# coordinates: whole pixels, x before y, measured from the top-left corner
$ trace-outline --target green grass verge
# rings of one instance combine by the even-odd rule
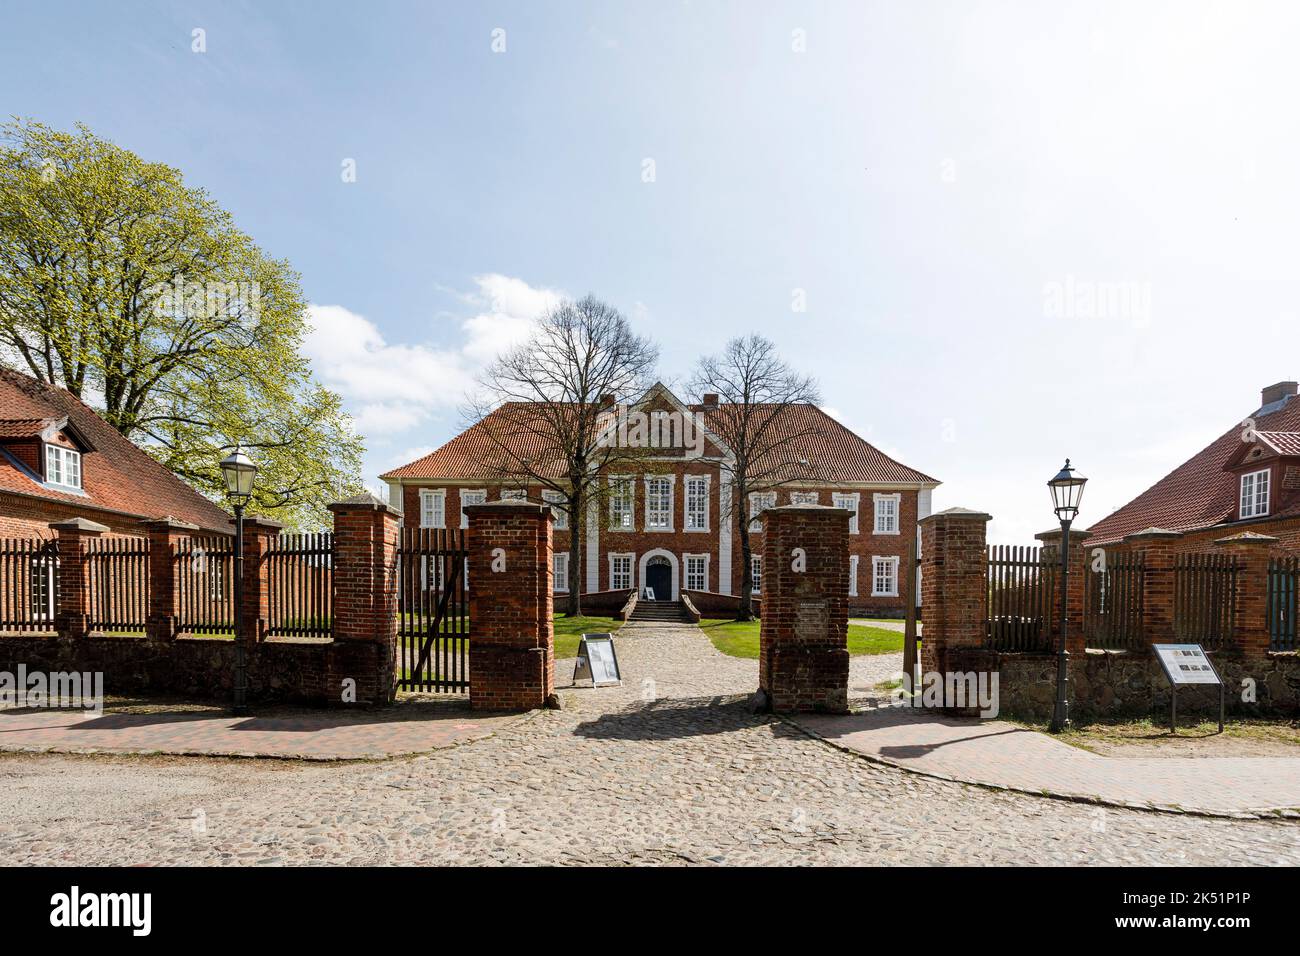
[[[705,619],[700,622],[700,626],[718,650],[733,657],[758,659],[760,622],[739,622],[723,619]],[[892,653],[901,653],[903,646],[903,633],[881,628],[849,624],[847,630],[847,644],[850,655],[868,655]]]
[[[556,614],[553,619],[555,659],[575,658],[582,633],[611,633],[618,630],[622,623],[618,618],[599,616],[583,616],[571,617],[561,614]]]

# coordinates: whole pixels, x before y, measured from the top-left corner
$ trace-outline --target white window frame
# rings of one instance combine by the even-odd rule
[[[608,531],[635,531],[635,501],[636,485],[635,478],[631,476],[611,476],[608,480],[609,488],[609,512]]]
[[[608,556],[609,566],[609,576],[610,590],[623,590],[635,587],[635,576],[636,564],[634,552],[625,552],[615,553],[611,552]],[[628,562],[627,583],[623,585],[619,585],[616,580],[615,562],[624,559]]]
[[[554,518],[554,530],[565,531],[569,529],[568,512],[562,507],[554,507],[558,505],[563,505],[567,499],[563,492],[552,490],[542,490],[542,496],[543,502],[550,504]]]
[[[482,504],[487,502],[487,493],[486,489],[459,489],[460,515],[460,527],[464,529],[469,527],[468,517],[465,511],[466,505]],[[466,496],[481,496],[479,500],[468,502],[466,500]]]
[[[55,602],[58,561],[57,557],[41,554],[33,555],[28,567],[29,607],[33,620],[54,620],[57,613]]]
[[[46,443],[45,479],[48,484],[80,489],[82,485],[81,464],[81,453],[73,449]]]
[[[499,500],[504,501],[522,501],[527,502],[528,498],[528,491],[525,489],[502,489],[499,494]]]
[[[751,576],[750,585],[752,594],[761,594],[762,572],[762,555],[751,555]]]
[[[1270,513],[1271,469],[1265,469],[1244,474],[1240,478],[1240,516],[1243,519],[1266,516]]]
[[[819,492],[815,491],[790,492],[790,500],[791,504],[819,504]]]
[[[706,553],[702,554],[687,553],[683,555],[683,588],[687,590],[708,591],[710,555]],[[692,562],[697,562],[702,566],[701,573],[701,583],[698,588],[692,584]]]
[[[708,532],[710,528],[710,510],[711,476],[707,475],[687,475],[684,480],[684,503],[685,513],[683,530],[687,532]],[[702,503],[702,509],[697,509],[693,514],[692,507],[692,486],[699,488],[702,484],[702,491],[697,494],[697,503]],[[693,525],[693,518],[697,519],[697,524]]]
[[[872,556],[872,597],[898,597],[898,576],[900,560],[899,556]],[[892,590],[880,590],[879,586],[881,576],[880,571],[882,567],[889,568],[888,576],[892,584]]]
[[[669,533],[674,530],[675,510],[675,475],[645,475],[644,481],[645,505],[644,509],[645,531],[656,533]],[[663,514],[652,509],[651,483],[661,481],[668,485],[666,525],[662,526],[654,526],[651,522],[652,515]]]
[[[568,552],[554,552],[552,565],[553,577],[553,592],[569,592],[568,582],[569,560],[570,556]]]
[[[767,492],[751,492],[749,496],[750,500],[750,520],[749,529],[751,533],[759,533],[763,532],[762,513],[769,508],[776,506],[777,494],[774,490]]]
[[[874,497],[874,534],[879,535],[901,535],[901,493],[887,494],[876,493]],[[892,516],[887,509],[882,509],[882,505],[892,504]],[[892,529],[887,526],[891,516],[893,525]],[[882,528],[882,523],[886,525]]]
[[[832,493],[833,507],[843,508],[851,512],[849,527],[849,534],[859,534],[859,517],[860,493]]]
[[[848,596],[853,597],[858,597],[858,581],[859,559],[859,555],[849,555],[849,577]]]
[[[420,489],[420,527],[435,528],[444,528],[446,524],[446,489]],[[434,506],[436,502],[436,512]]]

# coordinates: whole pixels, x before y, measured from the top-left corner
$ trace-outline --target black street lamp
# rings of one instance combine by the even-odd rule
[[[227,494],[233,506],[235,518],[234,567],[234,625],[235,654],[234,699],[233,709],[236,714],[244,714],[247,709],[247,688],[246,655],[243,630],[243,514],[244,508],[252,493],[257,471],[257,465],[236,446],[234,451],[219,463],[226,484]]]
[[[1069,541],[1071,523],[1077,516],[1086,478],[1076,475],[1067,458],[1064,467],[1048,483],[1052,496],[1055,512],[1061,524],[1062,538],[1060,547],[1061,565],[1061,606],[1060,610],[1058,660],[1055,705],[1049,730],[1058,734],[1068,726],[1068,675],[1067,622]]]

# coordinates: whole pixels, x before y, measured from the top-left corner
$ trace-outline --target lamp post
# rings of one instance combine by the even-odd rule
[[[1062,537],[1060,548],[1061,566],[1061,602],[1059,626],[1060,636],[1059,640],[1055,705],[1050,726],[1050,732],[1059,733],[1068,726],[1068,653],[1067,648],[1069,540],[1071,523],[1077,515],[1086,478],[1076,475],[1067,458],[1064,467],[1048,482],[1056,514],[1061,523]]]
[[[219,463],[226,486],[227,494],[233,506],[235,518],[234,565],[234,591],[235,661],[233,710],[237,714],[245,714],[247,691],[246,655],[243,630],[243,514],[245,505],[251,496],[257,472],[257,466],[237,445],[234,451]]]

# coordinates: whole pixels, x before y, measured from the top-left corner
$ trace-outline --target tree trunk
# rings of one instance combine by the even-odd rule
[[[739,605],[736,620],[741,621],[751,621],[755,619],[752,607],[752,555],[747,509],[741,508],[741,521],[738,526],[741,546],[742,562],[739,592]]]
[[[566,612],[569,616],[576,617],[582,615],[581,586],[582,569],[581,560],[582,547],[585,530],[584,523],[581,519],[583,496],[579,489],[573,493],[569,503],[569,527],[570,531],[568,573],[569,587]]]

